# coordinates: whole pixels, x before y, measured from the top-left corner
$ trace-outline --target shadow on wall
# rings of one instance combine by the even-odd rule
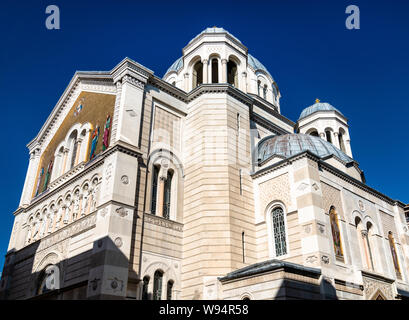
[[[323,277],[319,285],[314,284],[295,280],[287,279],[283,279],[282,283],[276,294],[273,298],[275,300],[338,300],[336,293],[336,290],[332,283]]]
[[[36,242],[17,252],[13,251],[8,252],[0,284],[0,300],[17,300],[22,299],[45,300],[115,299],[125,299],[130,286],[136,292],[139,276],[134,272],[129,270],[129,260],[109,237],[104,237],[93,242],[93,248],[84,252],[69,258],[61,260],[59,250],[65,240],[52,245],[53,250],[43,250],[48,253],[36,253],[41,241]]]

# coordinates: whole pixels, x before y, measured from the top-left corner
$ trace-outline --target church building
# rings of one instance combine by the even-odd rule
[[[296,123],[282,115],[280,106],[281,92],[273,76],[242,42],[223,28],[213,27],[202,31],[182,49],[182,56],[171,65],[163,77],[129,58],[125,58],[110,71],[76,72],[36,137],[28,144],[29,162],[20,202],[14,214],[14,221],[0,285],[0,299],[126,299],[131,300],[224,299],[314,299],[391,300],[409,298],[409,232],[405,204],[370,187],[358,162],[359,150],[354,150],[346,115],[342,114],[342,107],[318,100],[305,102]]]

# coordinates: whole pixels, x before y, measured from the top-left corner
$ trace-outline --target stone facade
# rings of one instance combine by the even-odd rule
[[[183,56],[170,67],[163,78],[157,77],[154,72],[128,58],[108,72],[77,72],[38,134],[28,145],[30,158],[20,203],[14,214],[15,219],[0,285],[1,299],[397,299],[405,298],[409,289],[409,233],[403,204],[367,186],[362,172],[353,158],[346,118],[338,110],[319,110],[321,104],[314,105],[311,113],[295,123],[281,115],[279,86],[264,66],[250,54],[240,41],[222,28],[208,28],[192,40],[183,50]],[[276,148],[271,147],[278,137],[297,139],[298,145],[282,144]],[[304,132],[312,135],[318,129],[319,140],[311,140],[307,147],[301,143]],[[268,141],[270,147],[262,149]]]

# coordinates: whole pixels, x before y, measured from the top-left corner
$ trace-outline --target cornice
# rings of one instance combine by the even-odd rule
[[[258,124],[259,124],[264,127],[277,134],[278,135],[289,134],[292,132],[286,131],[287,130],[281,128],[272,122],[253,112],[252,111],[250,118],[253,121]]]
[[[55,183],[60,179],[69,178],[64,182],[60,185],[55,187],[55,189],[46,191],[31,200],[30,204],[24,207],[20,207],[14,212],[14,216],[32,209],[34,207],[39,203],[48,198],[54,195],[75,182],[82,178],[90,172],[94,170],[98,167],[102,165],[107,157],[115,152],[121,152],[129,155],[135,157],[141,157],[142,153],[136,150],[127,146],[122,142],[117,142],[115,145],[109,148],[92,160],[86,163],[83,163],[75,167],[69,171],[60,178],[52,182]],[[71,176],[71,178],[67,177]]]
[[[81,81],[89,81],[91,80],[95,82],[112,83],[112,76],[105,72],[91,72],[77,71],[74,75],[66,88],[43,125],[40,130],[36,137],[27,144],[27,146],[31,152],[35,148],[39,148],[44,141],[45,138],[52,128],[56,122],[63,109],[73,96],[75,91],[80,85]]]
[[[250,93],[246,93],[253,99],[253,104],[258,107],[272,115],[289,125],[294,128],[296,124],[296,123],[287,118],[280,113],[278,111],[278,107],[265,100],[263,100],[258,96],[254,94]]]
[[[405,204],[398,200],[392,199],[380,192],[372,188],[360,181],[352,177],[331,165],[327,163],[323,160],[307,150],[299,154],[273,164],[267,167],[255,172],[249,175],[254,179],[255,179],[284,167],[290,165],[294,162],[305,157],[314,161],[317,162],[319,170],[325,170],[340,178],[348,183],[357,187],[366,192],[391,205],[396,205],[404,209]]]
[[[111,71],[110,73],[116,83],[119,80],[125,75],[129,75],[145,83],[146,83],[147,79],[153,76],[154,72],[133,60],[127,57],[126,57],[115,67]]]
[[[190,102],[197,98],[203,94],[210,93],[226,93],[246,105],[252,107],[253,99],[246,94],[242,92],[242,91],[227,83],[223,84],[218,83],[216,84],[203,84],[197,87],[188,93],[188,102]]]
[[[152,77],[148,79],[148,84],[153,86],[182,101],[186,103],[188,102],[187,96],[186,92],[174,86],[160,78],[155,76]]]
[[[211,33],[202,33],[198,35],[189,42],[182,50],[183,56],[185,56],[187,51],[194,48],[203,38],[208,37],[219,37],[224,38],[229,40],[236,45],[241,49],[247,54],[248,50],[248,48],[236,39],[230,35],[226,30],[225,32]],[[221,40],[219,41],[229,43],[225,40]],[[214,43],[213,41],[210,43]]]

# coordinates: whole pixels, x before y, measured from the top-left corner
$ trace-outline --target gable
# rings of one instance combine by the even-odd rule
[[[77,125],[90,124],[91,131],[88,135],[92,135],[92,131],[98,125],[100,129],[99,137],[95,154],[102,152],[102,138],[104,130],[104,125],[108,114],[111,116],[111,124],[113,115],[115,102],[115,95],[82,91],[72,106],[68,113],[44,150],[41,156],[39,165],[36,174],[35,184],[33,185],[32,197],[35,197],[37,186],[40,185],[39,194],[43,191],[43,187],[47,168],[50,162],[54,160],[54,154],[59,146],[65,139],[71,128]],[[38,179],[42,168],[44,168],[44,172],[38,184]],[[91,139],[87,139],[88,146],[85,150],[89,150]],[[82,104],[82,108],[79,112],[75,109]],[[88,159],[88,154],[80,161],[81,162]]]

